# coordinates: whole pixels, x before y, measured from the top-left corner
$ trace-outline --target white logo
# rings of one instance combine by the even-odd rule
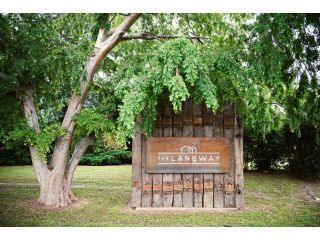
[[[197,153],[197,150],[195,146],[185,146],[181,147],[181,153],[188,153],[190,154]]]

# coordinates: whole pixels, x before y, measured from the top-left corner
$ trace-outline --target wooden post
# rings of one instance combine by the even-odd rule
[[[173,203],[173,207],[182,207],[183,205],[183,197],[182,199],[183,187],[182,174],[174,174],[173,178],[174,182],[174,192]],[[178,112],[180,113],[175,113],[173,117],[173,137],[182,137],[182,131],[183,133],[182,126],[182,112]]]
[[[243,168],[242,150],[243,144],[243,130],[242,123],[240,115],[236,115],[234,123],[234,137],[235,169],[235,207],[236,207],[240,209],[244,208],[244,189]]]
[[[146,135],[145,137],[142,133],[142,148],[141,152],[142,156],[141,160],[142,162],[142,207],[151,207],[152,205],[152,174],[148,174],[146,171],[146,162],[147,148],[147,144]]]
[[[153,174],[152,179],[153,179],[152,190],[152,207],[162,207],[162,174]],[[156,137],[162,137],[163,135],[163,128],[162,124],[163,114],[163,107],[161,104],[158,109],[158,113],[159,115],[157,120],[156,125],[153,132],[153,136]]]
[[[192,101],[186,101],[183,105],[183,137],[192,137],[193,135],[193,126],[192,115],[193,117],[192,110]],[[193,207],[193,174],[183,174],[183,207],[187,207],[188,208]]]
[[[135,134],[132,145],[132,194],[131,205],[133,209],[138,208],[136,207],[141,207],[141,138],[140,123],[140,119],[136,122],[135,127]]]
[[[225,202],[225,206],[226,208],[230,208],[235,207],[234,183],[234,130],[234,111],[233,104],[227,104],[225,105],[224,116],[224,137],[228,139],[230,143],[230,172],[225,174],[224,177]]]
[[[212,208],[214,207],[213,202],[214,198],[213,191],[213,186],[214,174],[203,174],[204,182],[203,203],[203,207],[208,208]],[[204,133],[204,137],[213,137],[213,115],[212,110],[205,107],[203,109],[203,123]]]
[[[224,182],[224,174],[217,173],[219,174],[214,174],[214,207],[217,208],[223,208],[224,206],[224,188],[223,190]],[[222,137],[223,135],[223,113],[219,111],[220,112],[216,112],[215,117],[214,137]]]
[[[163,174],[163,207],[172,207],[173,203],[173,174]],[[172,127],[173,115],[172,109],[170,103],[166,103],[166,105],[164,109],[163,124],[163,131],[164,137],[172,137],[172,131],[173,125]]]
[[[203,206],[203,174],[199,173],[193,175],[194,181],[194,187],[193,185],[194,191],[193,197],[194,199],[194,207],[195,207],[199,208]],[[200,105],[195,105],[194,103],[193,108],[193,130],[194,128],[193,136],[196,137],[203,137],[203,133],[202,116],[202,106]]]

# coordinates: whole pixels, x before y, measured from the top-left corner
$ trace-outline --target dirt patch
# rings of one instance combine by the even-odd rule
[[[304,183],[299,192],[298,198],[299,198],[305,201],[312,202],[316,202],[320,203],[320,181],[311,181],[313,182]]]
[[[86,199],[82,198],[75,201],[71,204],[67,206],[63,207],[57,207],[47,206],[38,202],[37,200],[32,200],[22,203],[22,207],[25,208],[31,209],[33,211],[37,211],[35,212],[42,211],[54,211],[58,212],[69,211],[75,209],[79,209],[83,208],[89,204],[89,201]]]

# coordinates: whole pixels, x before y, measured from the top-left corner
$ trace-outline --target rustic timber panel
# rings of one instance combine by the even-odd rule
[[[172,171],[160,172],[148,172],[147,164],[150,159],[147,154],[149,145],[147,143],[150,139],[141,134],[138,122],[137,121],[135,137],[133,142],[132,183],[132,207],[181,207],[188,208],[192,207],[217,208],[244,208],[243,165],[243,130],[241,117],[235,113],[233,104],[227,104],[222,112],[218,112],[214,113],[203,105],[196,105],[191,101],[186,101],[183,105],[182,111],[178,113],[173,113],[172,109],[168,103],[158,106],[158,115],[152,135],[154,139],[161,139],[172,138],[176,139],[172,145],[176,145],[180,137],[188,137],[193,138],[192,144],[199,138],[226,139],[230,150],[230,165],[225,173],[191,172],[178,172]]]

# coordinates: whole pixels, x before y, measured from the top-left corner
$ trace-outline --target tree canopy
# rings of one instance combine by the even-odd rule
[[[121,37],[117,46],[96,67],[91,81],[87,80],[87,59],[94,58],[101,47],[96,40],[105,40],[111,37],[119,25],[128,18],[128,14],[0,14],[0,49],[0,84],[1,124],[0,140],[7,147],[15,147],[17,143],[36,146],[40,155],[46,159],[53,151],[56,140],[67,135],[66,129],[62,124],[72,97],[84,100],[71,122],[75,121],[72,144],[73,149],[83,137],[91,135],[117,135],[118,141],[123,143],[132,137],[135,122],[139,116],[142,121],[142,129],[145,134],[150,134],[157,115],[157,105],[159,101],[170,101],[175,112],[181,110],[181,103],[190,97],[196,102],[203,102],[214,111],[223,108],[225,103],[231,102],[235,104],[237,112],[243,116],[246,130],[261,138],[270,132],[281,129],[284,125],[288,124],[290,131],[301,137],[303,128],[312,129],[315,148],[319,149],[319,107],[319,14],[144,14]],[[18,102],[16,96],[24,95],[26,86],[31,87],[41,131],[37,132],[29,126],[21,110],[21,98]]]

